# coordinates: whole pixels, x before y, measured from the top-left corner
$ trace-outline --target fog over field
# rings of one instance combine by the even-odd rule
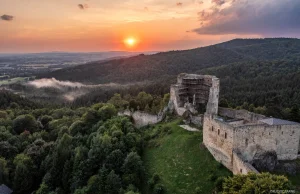
[[[42,79],[31,81],[27,84],[37,87],[35,88],[50,87],[58,88],[67,87],[82,87],[87,86],[78,82],[62,81],[57,80],[54,78],[51,79]]]
[[[113,83],[103,84],[91,85],[83,84],[79,82],[64,81],[60,81],[54,78],[46,79],[48,78],[42,78],[44,79],[39,79],[25,83],[23,84],[28,86],[33,87],[37,90],[51,89],[52,88],[59,92],[58,95],[62,97],[66,100],[68,101],[72,101],[77,98],[89,92],[91,89],[110,88],[126,87],[126,85],[117,84]]]

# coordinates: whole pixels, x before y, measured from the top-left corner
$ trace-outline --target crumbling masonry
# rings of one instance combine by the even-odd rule
[[[171,93],[170,102],[179,116],[190,115],[191,121],[202,124],[203,128],[203,142],[215,159],[220,162],[235,174],[245,174],[249,172],[257,172],[255,162],[261,160],[262,156],[271,153],[279,160],[294,160],[299,157],[300,143],[300,125],[299,123],[268,117],[243,110],[236,110],[218,107],[219,91],[219,79],[214,76],[189,74],[180,74],[177,80],[177,84],[171,86],[170,95]],[[273,164],[267,164],[268,168]]]
[[[214,76],[205,75],[187,74],[183,73],[178,75],[177,80],[177,84],[172,85],[170,91],[170,101],[174,107],[176,113],[181,116],[189,117],[190,121],[195,124],[202,125],[203,119],[203,114],[205,111],[210,114],[217,114],[218,110],[219,88],[219,79]]]

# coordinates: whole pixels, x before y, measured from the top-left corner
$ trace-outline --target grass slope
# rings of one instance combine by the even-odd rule
[[[201,193],[211,193],[214,188],[214,182],[210,180],[212,175],[219,176],[227,176],[231,175],[231,172],[214,160],[211,154],[201,145],[202,141],[202,132],[190,132],[183,129],[178,126],[180,121],[176,120],[169,123],[158,124],[150,133],[155,133],[165,127],[170,127],[171,130],[169,134],[157,137],[149,141],[148,145],[153,145],[146,147],[143,158],[149,178],[155,173],[159,174],[162,184],[166,187],[167,191],[166,193],[187,194],[194,194],[197,187],[201,187]]]

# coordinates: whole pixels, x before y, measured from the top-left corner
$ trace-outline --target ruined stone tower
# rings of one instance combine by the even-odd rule
[[[172,85],[170,91],[170,100],[173,102],[176,113],[181,116],[187,111],[188,111],[195,115],[207,112],[211,114],[217,114],[218,110],[219,86],[219,80],[217,77],[208,75],[203,75],[189,74],[183,73],[178,75],[177,80],[177,84]]]

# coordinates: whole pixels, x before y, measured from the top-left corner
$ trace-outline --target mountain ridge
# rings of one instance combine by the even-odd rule
[[[51,78],[53,77],[59,80],[63,80],[76,81],[88,83],[107,83],[111,82],[120,83],[125,83],[141,81],[154,81],[163,76],[169,76],[173,77],[182,72],[192,73],[197,72],[203,69],[208,68],[236,63],[256,61],[282,60],[289,60],[300,61],[300,39],[280,38],[269,38],[267,39],[236,39],[226,42],[214,45],[187,50],[162,52],[150,55],[145,55],[141,54],[136,56],[129,57],[125,59],[117,59],[113,60],[87,63],[87,64],[55,71],[38,76],[40,78]]]

